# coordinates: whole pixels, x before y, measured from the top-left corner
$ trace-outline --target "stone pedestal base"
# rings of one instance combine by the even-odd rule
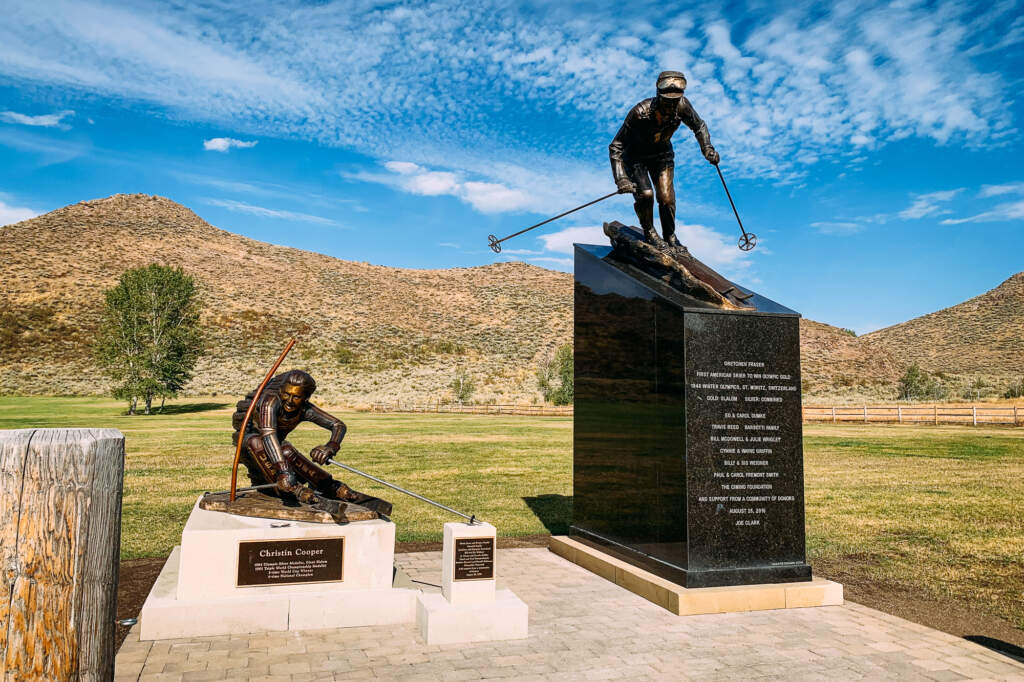
[[[393,588],[395,525],[382,519],[341,525],[252,518],[201,509],[195,506],[183,532],[181,546],[174,549],[139,614],[142,640],[245,633],[401,623],[416,620],[416,589]]]
[[[528,634],[528,606],[510,590],[496,590],[493,601],[457,606],[448,602],[440,593],[422,593],[418,597],[416,618],[421,636],[428,645],[462,643],[526,638]]]
[[[420,632],[427,644],[448,644],[526,638],[528,629],[528,606],[510,590],[496,590],[496,530],[492,525],[485,523],[468,524],[460,522],[445,523],[442,556],[442,593],[420,594],[417,604],[417,621]]]
[[[319,590],[288,594],[252,594],[248,596],[223,598],[177,599],[181,551],[180,545],[174,549],[146,600],[140,615],[140,640],[156,640],[217,635],[375,625],[413,622],[416,618],[416,598],[419,590],[390,588],[355,591]]]
[[[568,537],[554,535],[549,542],[550,551],[678,615],[691,615],[837,605],[843,605],[843,585],[819,577],[805,582],[696,588],[685,588],[629,563],[618,559]]]

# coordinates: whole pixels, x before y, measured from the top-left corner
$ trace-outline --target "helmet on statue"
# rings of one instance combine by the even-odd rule
[[[659,74],[656,84],[658,97],[670,99],[678,99],[683,96],[687,82],[683,73],[678,71],[664,71]]]

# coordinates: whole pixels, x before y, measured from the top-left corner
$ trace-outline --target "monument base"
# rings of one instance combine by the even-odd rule
[[[405,623],[416,621],[416,589],[390,588],[342,592],[327,589],[298,593],[253,595],[245,597],[177,599],[180,569],[181,547],[177,545],[173,550],[145,602],[140,614],[140,639],[145,641],[203,636]],[[403,575],[396,576],[396,584],[401,583]]]
[[[449,522],[444,525],[442,556],[442,593],[423,593],[417,599],[417,622],[421,635],[427,644],[449,644],[526,638],[528,628],[528,606],[510,590],[496,588],[496,528],[485,521],[469,524],[461,522]]]
[[[500,589],[495,591],[493,601],[462,605],[453,605],[440,593],[423,593],[418,596],[416,618],[421,636],[428,645],[478,642],[497,640],[522,639],[528,637],[528,606],[510,590]]]
[[[569,528],[569,538],[609,555],[613,558],[623,560],[678,585],[692,589],[697,588],[784,583],[809,582],[812,578],[811,566],[803,561],[789,565],[775,566],[766,565],[698,571],[683,569],[644,553],[645,546],[639,542],[632,547],[620,544],[575,526]],[[649,547],[653,550],[665,550],[667,543],[655,543]]]
[[[340,525],[247,517],[202,509],[196,502],[182,535],[182,545],[172,552],[140,612],[141,639],[146,640],[259,632],[391,624],[415,621],[418,590],[395,586],[401,578],[394,573],[394,524],[380,519]]]
[[[622,587],[678,615],[692,615],[838,605],[843,605],[843,586],[835,582],[819,578],[804,582],[695,588],[686,588],[625,561],[616,558],[576,540],[563,536],[553,536],[549,542],[549,548],[553,553]]]

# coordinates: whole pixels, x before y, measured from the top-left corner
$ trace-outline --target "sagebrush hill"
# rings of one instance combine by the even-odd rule
[[[536,369],[561,344],[572,341],[572,275],[516,262],[468,268],[417,270],[372,265],[252,240],[215,228],[187,208],[161,196],[119,195],[72,205],[0,230],[0,394],[104,394],[110,385],[93,363],[91,347],[99,325],[104,290],[114,285],[126,269],[154,263],[180,267],[197,279],[201,290],[206,351],[187,390],[189,394],[237,396],[251,390],[292,334],[300,339],[286,366],[307,368],[317,378],[326,399],[358,405],[381,401],[432,401],[448,399],[457,367],[466,369],[476,385],[473,400],[503,403],[537,403]],[[898,379],[912,361],[958,385],[982,378],[994,389],[1024,374],[1024,273],[1017,274],[993,290],[961,304],[858,338],[839,328],[801,319],[801,354],[805,396],[814,399],[894,399]]]
[[[206,351],[187,390],[191,394],[242,395],[256,384],[292,334],[300,338],[285,366],[309,368],[328,397],[362,404],[380,400],[442,399],[458,367],[464,367],[478,384],[474,398],[502,402],[529,402],[537,396],[535,367],[572,337],[572,275],[521,263],[504,263],[472,268],[417,270],[377,266],[259,242],[215,228],[188,209],[162,196],[119,195],[72,205],[0,230],[0,392],[35,394],[101,394],[110,386],[92,362],[91,349],[103,306],[103,291],[115,284],[124,270],[152,263],[180,267],[197,279],[201,290]]]

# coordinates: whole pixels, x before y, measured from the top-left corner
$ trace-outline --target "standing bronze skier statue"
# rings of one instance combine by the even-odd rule
[[[711,143],[707,127],[684,95],[686,80],[682,72],[665,71],[658,75],[656,97],[641,101],[630,110],[617,134],[609,146],[609,153],[614,179],[620,193],[633,193],[635,202],[634,206],[646,242],[657,247],[684,248],[675,235],[674,153],[670,138],[682,122],[692,130],[706,159],[713,165],[719,164],[719,156]],[[653,208],[655,197],[658,204],[664,243],[654,229]]]

